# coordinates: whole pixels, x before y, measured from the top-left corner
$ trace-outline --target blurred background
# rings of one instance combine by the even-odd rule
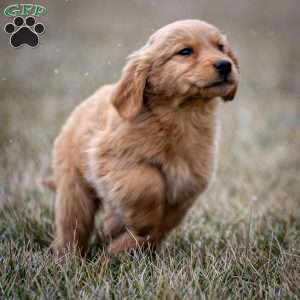
[[[241,84],[236,100],[228,104],[221,104],[220,115],[222,129],[219,159],[219,170],[213,186],[204,199],[202,205],[213,205],[214,201],[219,208],[225,206],[229,209],[220,209],[219,213],[225,218],[244,209],[252,200],[268,210],[278,206],[294,214],[299,212],[300,138],[300,12],[299,1],[265,0],[224,1],[202,0],[185,1],[175,0],[158,1],[126,0],[121,1],[101,0],[93,1],[66,0],[62,1],[38,1],[48,8],[48,13],[39,20],[46,25],[46,33],[41,37],[39,47],[33,49],[26,46],[14,50],[9,43],[9,35],[4,32],[3,26],[12,20],[1,13],[0,50],[0,201],[19,198],[30,203],[39,188],[35,181],[49,172],[52,143],[64,121],[74,107],[103,84],[116,81],[119,77],[127,55],[144,44],[151,33],[166,24],[176,20],[193,18],[206,20],[220,28],[228,37],[241,65]],[[1,0],[0,10],[16,2]]]

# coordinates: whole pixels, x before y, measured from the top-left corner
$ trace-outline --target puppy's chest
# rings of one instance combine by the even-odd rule
[[[199,135],[194,137],[196,139],[183,138],[173,142],[164,153],[164,157],[161,161],[161,170],[166,181],[168,202],[172,205],[191,202],[202,192],[206,189],[208,183],[213,171],[214,161],[214,139],[212,135],[209,139],[207,137]]]

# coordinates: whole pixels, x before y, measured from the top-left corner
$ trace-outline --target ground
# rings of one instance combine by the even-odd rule
[[[55,13],[49,8],[49,17],[45,17],[46,31],[37,49],[12,49],[4,32],[1,36],[0,116],[0,299],[7,299],[187,299],[300,299],[300,111],[299,90],[300,50],[293,37],[299,24],[292,1],[286,6],[277,1],[264,10],[257,1],[240,4],[235,15],[224,5],[221,14],[210,0],[198,5],[196,0],[187,3],[184,11],[177,0],[177,8],[154,1],[142,5],[139,1],[134,1],[117,11],[106,1],[83,8],[79,1],[68,1]],[[72,109],[100,85],[118,79],[126,55],[143,44],[146,38],[153,30],[170,21],[187,17],[204,18],[224,29],[233,43],[241,64],[241,86],[235,102],[220,104],[219,119],[221,128],[217,172],[207,192],[200,197],[180,227],[167,238],[156,252],[125,254],[113,258],[106,256],[101,242],[94,235],[87,257],[81,259],[71,254],[63,260],[54,257],[48,249],[54,235],[54,194],[40,186],[40,179],[50,173],[51,149],[54,137]],[[127,15],[126,23],[110,22],[113,14]],[[96,14],[104,11],[103,18],[97,18]],[[79,22],[85,16],[86,23]],[[1,19],[1,27],[7,20]],[[137,20],[136,14],[144,16]],[[66,17],[64,9],[69,9]],[[96,222],[101,222],[101,215]]]

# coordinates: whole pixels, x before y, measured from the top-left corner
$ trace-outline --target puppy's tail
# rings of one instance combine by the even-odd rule
[[[54,177],[48,177],[50,178],[46,178],[42,180],[42,184],[47,187],[51,190],[55,192],[56,190],[56,182]]]

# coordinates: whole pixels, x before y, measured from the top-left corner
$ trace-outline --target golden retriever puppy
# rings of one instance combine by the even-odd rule
[[[156,246],[168,232],[180,223],[195,200],[207,187],[214,168],[216,137],[216,112],[219,96],[225,100],[232,100],[237,90],[239,79],[238,65],[225,37],[213,26],[205,22],[197,20],[185,20],[170,24],[160,29],[151,36],[144,47],[130,55],[119,81],[115,84],[104,86],[76,108],[69,118],[55,142],[53,156],[54,181],[50,185],[56,188],[55,214],[56,220],[56,235],[53,245],[54,252],[62,255],[70,246],[74,246],[82,252],[87,248],[89,238],[94,226],[94,217],[100,207],[103,211],[103,230],[108,246],[108,253],[114,254],[148,244]]]

